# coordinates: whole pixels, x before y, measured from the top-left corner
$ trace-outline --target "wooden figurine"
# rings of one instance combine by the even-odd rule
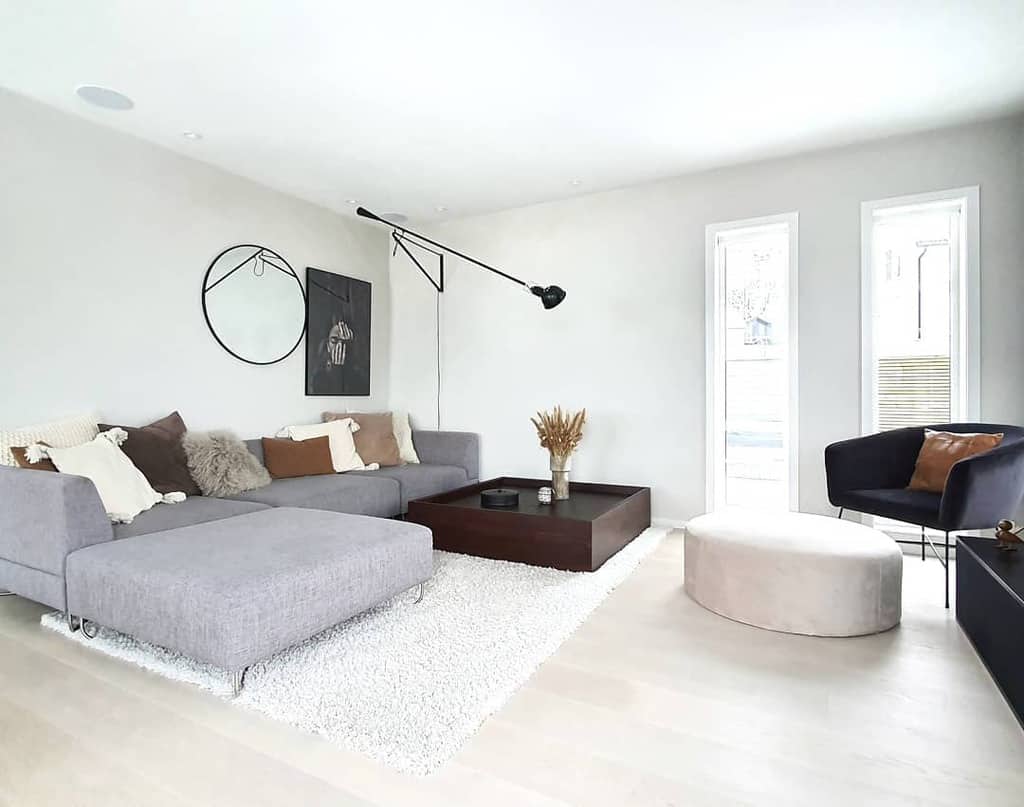
[[[1005,551],[1014,551],[1018,549],[1022,543],[1020,533],[1024,531],[1024,527],[1016,528],[1014,522],[1005,519],[998,522],[995,533],[995,537],[998,543],[998,548]]]

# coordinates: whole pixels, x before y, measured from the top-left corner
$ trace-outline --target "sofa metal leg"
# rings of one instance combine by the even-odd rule
[[[0,597],[13,596],[14,596],[14,592],[6,590],[0,590]]]
[[[950,606],[949,589],[949,565],[950,561],[949,550],[949,532],[946,530],[945,537],[945,549],[944,547],[945,559],[944,567],[945,575],[945,606],[948,610]]]
[[[839,510],[837,518],[841,520],[843,517],[845,507],[840,507]]]
[[[425,588],[424,583],[419,583],[416,588],[416,597],[413,604],[419,603],[423,599],[424,593]]]
[[[231,673],[232,693],[232,697],[236,698],[240,695],[244,685],[245,677],[249,667],[246,667],[241,670],[236,670]]]
[[[91,623],[87,620],[81,617],[80,622],[80,627],[83,635],[90,640],[95,638],[98,634],[99,626],[94,623]],[[93,626],[90,628],[90,624]]]
[[[921,531],[921,560],[923,561],[926,559],[925,554],[925,528],[922,524]]]
[[[65,618],[70,632],[74,633],[80,628],[80,622],[67,608],[65,611]]]

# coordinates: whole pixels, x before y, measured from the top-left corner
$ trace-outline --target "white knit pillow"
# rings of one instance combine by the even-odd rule
[[[277,437],[301,441],[324,436],[328,436],[332,462],[335,472],[339,473],[354,470],[376,470],[380,466],[376,463],[366,465],[358,453],[352,435],[361,427],[349,417],[324,423],[288,426],[278,432]]]
[[[119,428],[114,428],[100,434],[87,443],[68,448],[61,448],[35,443],[29,446],[27,453],[29,460],[33,462],[47,456],[60,472],[89,478],[95,485],[109,518],[116,523],[131,523],[135,516],[160,502],[175,503],[185,500],[185,493],[175,492],[162,495],[153,490],[148,481],[119,447],[127,437],[127,432]]]
[[[24,447],[36,442],[44,442],[54,447],[65,448],[88,442],[98,435],[97,419],[89,414],[42,424],[33,425],[7,430],[0,430],[0,465],[17,466],[10,447]]]

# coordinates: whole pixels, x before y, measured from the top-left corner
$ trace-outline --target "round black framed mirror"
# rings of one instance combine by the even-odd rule
[[[225,249],[213,260],[204,276],[202,298],[204,318],[214,338],[226,351],[239,360],[256,365],[269,365],[283,360],[293,352],[301,342],[306,328],[306,296],[298,275],[280,254],[262,245],[240,244]]]

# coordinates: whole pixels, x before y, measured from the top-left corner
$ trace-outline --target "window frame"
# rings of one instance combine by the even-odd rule
[[[958,345],[950,363],[951,372],[957,375],[951,382],[957,390],[957,400],[951,402],[951,422],[977,422],[980,418],[980,198],[979,185],[861,202],[861,434],[874,434],[877,392],[874,381],[875,349],[872,306],[874,289],[872,266],[874,225],[878,211],[899,212],[901,208],[913,209],[958,204],[961,210],[959,255],[954,268],[958,293],[956,299],[951,300],[950,316],[957,319]]]
[[[799,214],[794,212],[707,224],[705,230],[705,327],[706,413],[705,452],[706,456],[705,489],[705,509],[710,513],[724,506],[719,500],[724,489],[725,471],[725,309],[725,274],[722,270],[718,246],[723,233],[755,236],[757,232],[785,226],[788,240],[787,309],[787,349],[786,354],[788,385],[786,444],[788,480],[788,510],[799,511],[799,477],[798,328]]]

